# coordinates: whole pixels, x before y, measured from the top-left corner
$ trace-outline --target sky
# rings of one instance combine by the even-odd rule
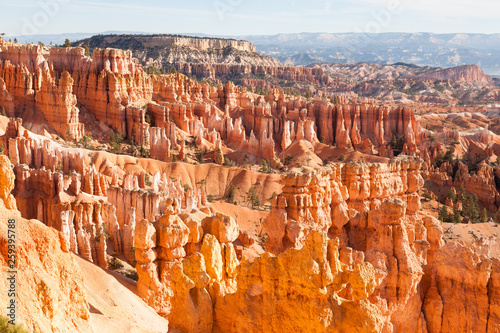
[[[500,33],[500,1],[496,0],[335,0],[189,0],[178,1],[158,0],[129,1],[107,0],[102,1],[72,0],[0,0],[0,31],[10,36],[74,33],[96,33],[110,31],[145,32],[152,33],[203,33],[211,35],[271,35],[280,33],[323,32],[335,33],[340,32],[422,32],[445,33]]]

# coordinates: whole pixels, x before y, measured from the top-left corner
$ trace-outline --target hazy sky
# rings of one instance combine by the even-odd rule
[[[341,0],[192,0],[174,1],[162,0],[128,1],[109,0],[99,1],[73,0],[0,0],[0,31],[12,35],[50,34],[88,32],[92,33],[108,31],[135,31],[165,33],[201,33],[221,35],[247,35],[301,32],[433,32],[437,33],[458,32],[500,33],[500,0],[494,0]]]

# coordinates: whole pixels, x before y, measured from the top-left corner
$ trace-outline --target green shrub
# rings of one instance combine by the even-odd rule
[[[450,190],[447,195],[447,198],[451,199],[453,203],[456,203],[457,199],[457,198],[456,194],[452,191]]]
[[[428,192],[424,192],[426,193],[423,193],[422,198],[423,196],[426,200],[430,200],[429,201],[433,199],[432,195]]]
[[[478,222],[480,217],[479,214],[478,199],[476,195],[467,195],[463,193],[461,195],[462,199],[461,199],[463,206],[462,215],[465,217],[469,218],[472,223],[476,223]]]
[[[0,314],[0,332],[5,333],[26,333],[29,332],[22,327],[23,326],[17,325],[13,325],[9,323],[10,319],[2,314],[1,316]]]
[[[92,148],[91,143],[93,139],[92,135],[88,134],[89,135],[85,134],[77,143],[77,146],[80,147],[87,149],[88,149]]]
[[[110,267],[112,270],[116,270],[124,267],[123,266],[123,265],[119,259],[117,259],[116,254],[113,254],[110,261]]]
[[[233,203],[235,199],[235,186],[232,184],[230,184],[228,190],[226,197],[226,201],[230,203]]]
[[[150,178],[150,175],[147,173],[145,173],[145,184],[148,186],[152,186],[152,182]]]
[[[288,166],[291,162],[293,160],[293,156],[291,154],[287,154],[287,155],[283,157],[283,165]]]
[[[200,164],[205,163],[204,156],[206,152],[206,149],[204,148],[202,148],[198,153],[197,157],[198,161]]]
[[[236,165],[234,161],[233,161],[227,157],[224,158],[224,164],[222,165],[229,167],[234,167]]]
[[[139,279],[137,271],[133,269],[127,269],[125,272],[125,276],[135,281],[139,281],[137,280]]]
[[[486,208],[485,207],[481,213],[480,220],[481,223],[486,223],[488,219],[488,216]]]
[[[260,166],[259,172],[269,174],[273,172],[271,165],[266,159],[262,159],[261,164],[261,168]]]
[[[247,202],[249,202],[252,206],[253,208],[258,207],[261,205],[260,200],[257,195],[256,190],[254,186],[252,186],[247,193]]]

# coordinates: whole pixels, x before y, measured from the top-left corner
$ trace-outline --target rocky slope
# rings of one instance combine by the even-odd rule
[[[384,156],[392,154],[387,144],[394,134],[403,138],[409,151],[416,153],[421,130],[415,121],[412,109],[377,105],[369,100],[351,100],[344,98],[337,98],[334,105],[322,99],[309,100],[288,95],[274,88],[268,96],[260,96],[234,86],[232,82],[216,87],[191,80],[181,75],[147,75],[129,52],[113,49],[95,49],[93,59],[86,57],[82,48],[55,48],[47,49],[31,45],[24,46],[3,42],[0,66],[7,91],[15,105],[13,115],[29,119],[28,127],[44,135],[48,131],[78,142],[84,133],[84,126],[78,118],[77,105],[95,120],[86,124],[95,130],[91,133],[98,137],[113,131],[151,151],[154,157],[166,160],[171,158],[170,148],[182,156],[182,147],[186,140],[186,134],[196,138],[196,142],[200,147],[215,151],[225,146],[257,158],[263,158],[275,165],[280,164],[278,155],[285,150],[295,141],[305,140],[311,143],[321,141],[326,144],[335,144],[342,148],[353,147],[367,153]],[[61,76],[61,82],[68,85],[67,96],[62,99],[62,112],[57,118],[51,113],[44,114],[47,104],[41,96],[48,94],[53,99],[61,94],[55,92],[51,94],[42,88],[55,77]],[[158,146],[170,147],[159,154]],[[5,105],[10,106],[8,99]],[[32,83],[39,80],[38,85]]]
[[[0,223],[0,263],[2,279],[6,280],[11,270],[9,266],[9,241],[7,229],[9,219],[16,219],[16,259],[15,268],[18,272],[16,276],[16,295],[18,322],[23,324],[27,329],[45,332],[91,331],[90,314],[86,297],[83,287],[83,276],[71,256],[68,245],[62,234],[55,230],[47,227],[38,221],[33,221],[22,218],[16,208],[15,201],[10,193],[14,187],[14,175],[8,158],[0,154],[0,185],[1,189],[0,212],[2,223]],[[9,304],[10,300],[6,292],[0,294],[1,304]]]
[[[482,70],[476,65],[463,65],[465,66],[456,67],[439,71],[434,73],[430,73],[424,76],[426,78],[432,79],[447,80],[459,82],[472,83],[485,86],[489,85],[493,85],[493,81],[490,77],[486,76]]]
[[[353,65],[329,64],[302,66],[285,66],[280,62],[256,52],[252,43],[227,39],[221,39],[164,35],[100,35],[73,43],[80,46],[89,45],[91,50],[97,48],[114,47],[133,51],[144,66],[152,66],[149,70],[154,72],[160,69],[167,71],[174,67],[180,72],[192,77],[225,82],[230,80],[238,84],[245,84],[253,89],[292,88],[301,92],[312,91],[318,94],[325,93],[334,95],[339,92],[352,93],[367,97],[408,103],[410,101],[444,104],[470,103],[474,101],[491,102],[498,100],[500,89],[496,88],[494,83],[477,65],[467,65],[446,69],[436,67],[409,65],[399,62],[392,65],[383,65],[363,63]],[[332,60],[325,60],[326,64]]]
[[[311,65],[312,68],[322,68],[329,75],[341,82],[339,86],[345,91],[351,91],[362,96],[408,104],[420,102],[442,105],[493,103],[499,100],[500,89],[495,85],[493,79],[489,77],[476,65],[468,65],[446,69],[426,66],[419,66],[402,63],[387,65],[364,63],[356,64],[331,64]]]
[[[250,83],[253,78],[263,80],[259,84],[264,87],[266,81],[278,81],[283,84],[299,82],[323,85],[330,85],[335,82],[319,69],[315,69],[287,66],[272,58],[256,52],[255,48],[250,42],[230,39],[192,37],[168,35],[99,35],[90,38],[74,42],[73,46],[80,46],[87,45],[91,51],[97,48],[106,48],[110,47],[133,51],[135,56],[139,59],[144,66],[153,66],[155,71],[162,70],[169,71],[173,68],[184,74],[202,79],[221,80],[226,81],[230,80],[236,83]]]

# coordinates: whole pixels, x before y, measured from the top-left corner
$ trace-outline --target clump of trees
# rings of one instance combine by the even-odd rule
[[[207,149],[203,148],[197,153],[197,159],[200,164],[206,163],[205,162],[205,160],[204,156],[206,152],[206,150]]]
[[[145,185],[148,186],[152,186],[152,183],[150,175],[147,173],[145,173]]]
[[[254,186],[252,186],[247,193],[247,202],[249,202],[252,206],[252,208],[255,208],[260,207],[261,203],[259,198],[256,192],[256,190]]]
[[[405,137],[403,136],[398,136],[397,132],[395,129],[392,134],[393,134],[391,140],[389,144],[390,144],[391,149],[393,149],[402,150],[404,146],[405,142]]]
[[[224,159],[224,161],[223,165],[229,167],[233,167],[237,164],[235,162],[226,156]]]
[[[91,143],[92,143],[93,138],[91,134],[86,134],[77,142],[77,146],[80,147],[87,149],[89,149],[93,148]]]
[[[161,75],[166,74],[166,73],[163,67],[159,69],[154,66],[149,66],[146,71],[148,73],[146,74],[155,75]],[[175,68],[174,66],[173,68]]]
[[[273,170],[271,165],[266,159],[262,159],[261,166],[259,170],[259,172],[267,174],[269,174],[273,173]]]
[[[85,45],[84,43],[83,48],[85,52],[85,56],[90,57],[91,55],[90,51],[87,45]]]
[[[463,202],[462,203],[462,212],[454,208],[452,213],[450,213],[448,207],[444,205],[439,208],[438,215],[438,219],[443,222],[447,222],[460,223],[464,218],[473,223],[483,223],[487,222],[488,218],[487,210],[484,208],[481,212],[478,204],[478,197],[474,194],[468,194],[462,189],[459,195],[457,195],[451,191],[447,194],[447,198],[451,199],[454,205],[459,201]]]

